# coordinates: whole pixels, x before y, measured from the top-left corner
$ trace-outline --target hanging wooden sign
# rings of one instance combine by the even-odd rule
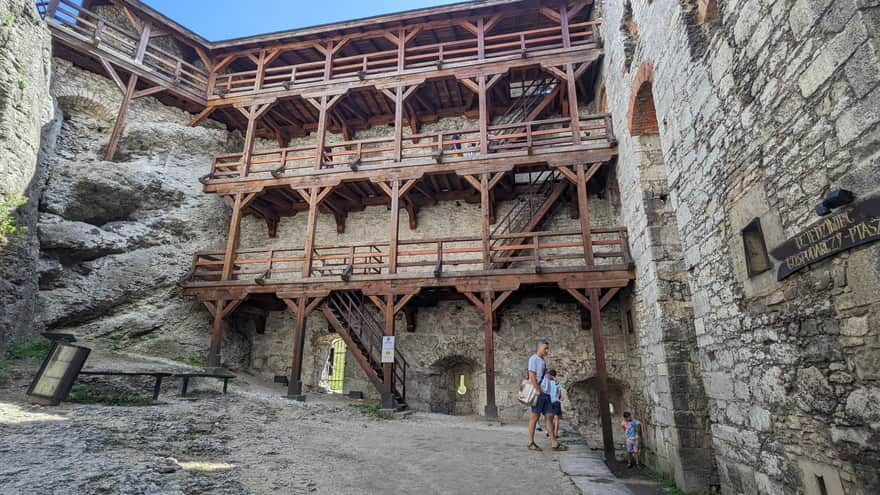
[[[777,275],[777,280],[782,280],[798,270],[834,255],[857,246],[880,240],[880,196],[874,196],[840,208],[832,214],[813,224],[797,235],[787,240],[771,251],[772,256],[781,262]]]

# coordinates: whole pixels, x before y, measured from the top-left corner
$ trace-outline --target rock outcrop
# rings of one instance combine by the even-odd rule
[[[73,333],[84,339],[107,337],[114,347],[174,357],[204,353],[208,313],[180,294],[180,283],[189,272],[193,251],[221,247],[229,223],[220,198],[202,193],[198,177],[204,174],[214,154],[228,151],[231,135],[221,126],[188,127],[189,114],[146,97],[133,103],[116,162],[104,161],[103,154],[110,132],[105,102],[112,102],[119,94],[111,81],[55,58],[55,76],[52,89],[64,118],[55,149],[42,164],[46,171],[46,184],[39,203],[40,213],[37,229],[40,246],[38,307],[35,325],[39,328]]]
[[[42,24],[31,0],[0,0],[0,198],[21,196],[36,197],[39,193],[40,180],[37,165],[42,135],[52,130],[53,105],[49,92],[49,83],[51,67],[51,43],[49,30]],[[29,333],[37,288],[35,269],[38,246],[32,229],[30,234],[6,241],[0,240],[0,350],[11,339]],[[17,213],[19,223],[32,228],[36,221],[36,209],[33,204],[21,207]]]

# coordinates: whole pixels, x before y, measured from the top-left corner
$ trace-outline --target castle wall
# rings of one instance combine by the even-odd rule
[[[750,278],[746,272],[740,230],[759,217],[770,250],[817,219],[814,209],[828,191],[845,187],[861,198],[878,191],[880,122],[880,66],[877,55],[880,18],[876,2],[746,0],[718,2],[719,17],[703,20],[706,2],[662,0],[627,2],[616,0],[604,4],[605,86],[619,144],[618,174],[624,222],[629,231],[637,272],[632,306],[640,343],[641,389],[640,408],[655,428],[648,440],[652,463],[689,490],[719,483],[723,493],[819,493],[819,475],[828,493],[868,494],[879,491],[877,438],[880,355],[880,326],[874,324],[880,311],[880,245],[867,245],[839,254],[777,282],[775,269]],[[694,402],[664,401],[662,383],[674,384],[669,362],[668,321],[657,320],[669,311],[692,332],[688,384],[699,384],[705,396],[715,474],[690,461],[680,426],[696,420]],[[637,87],[651,73],[659,136],[633,136],[628,130]],[[666,444],[678,453],[665,457],[658,432],[664,430],[679,437]],[[664,173],[649,165],[662,161]],[[655,202],[667,202],[660,211]]]

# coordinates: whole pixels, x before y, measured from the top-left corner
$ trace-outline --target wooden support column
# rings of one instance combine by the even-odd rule
[[[393,363],[383,363],[383,387],[381,405],[382,409],[394,409],[395,405],[392,391],[393,389]],[[385,296],[384,310],[385,324],[385,336],[394,336],[394,326],[395,306],[394,295],[390,294]]]
[[[309,206],[306,229],[306,236],[304,250],[304,258],[302,270],[302,276],[306,278],[311,276],[312,259],[313,253],[318,204],[317,198],[319,189],[318,187],[312,187],[309,192],[307,199]],[[304,190],[299,193],[305,197]]]
[[[288,381],[288,397],[298,400],[303,400],[301,374],[305,336],[306,314],[306,309],[307,297],[297,297],[295,306],[292,300],[285,299],[285,302],[294,314],[296,318],[294,330],[294,347],[291,368],[291,374]]]
[[[489,119],[488,112],[486,76],[478,76],[478,89],[479,107],[480,153],[484,156],[488,154],[488,121]]]
[[[602,335],[601,312],[599,289],[592,288],[588,289],[592,332],[596,365],[597,391],[603,436],[603,445],[606,459],[610,460],[614,459],[615,454],[610,409],[609,411],[607,373],[605,358],[604,340]]]
[[[604,296],[600,297],[600,289],[596,288],[585,289],[585,294],[576,288],[564,287],[567,292],[585,309],[589,311],[594,348],[597,388],[598,407],[601,419],[604,451],[607,459],[612,460],[615,454],[611,420],[608,399],[608,381],[601,321],[601,310],[615,295],[619,291],[619,287],[609,288]]]
[[[571,120],[571,126],[573,138],[575,144],[581,144],[581,138],[578,103],[575,72],[573,64],[570,63],[565,65],[566,84],[568,95],[569,116]]]
[[[124,129],[126,116],[138,81],[138,76],[134,74],[130,74],[127,86],[125,91],[123,97],[111,135],[105,155],[106,160],[112,160],[115,154],[118,143]]]
[[[400,162],[402,156],[402,130],[403,120],[404,86],[397,86],[395,92],[394,97],[395,107],[394,140],[394,161]]]
[[[592,266],[594,261],[589,210],[588,205],[587,180],[585,173],[583,164],[576,164],[576,170],[577,178],[576,182],[578,201],[578,208],[581,226],[584,257],[585,265]]]
[[[141,36],[139,40],[135,54],[135,62],[142,63],[151,37],[152,27],[152,21],[148,20],[144,22],[140,31]]]
[[[216,368],[220,366],[220,355],[222,344],[222,338],[224,321],[223,316],[226,301],[221,300],[216,302],[213,313],[213,323],[210,338],[210,344],[207,362],[208,367]]]
[[[255,139],[256,125],[257,118],[256,115],[256,105],[251,105],[248,111],[240,110],[244,113],[248,120],[245,136],[242,157],[242,162],[240,168],[240,176],[244,177],[248,175],[251,156]]]
[[[480,186],[482,225],[481,233],[482,241],[482,249],[483,267],[486,271],[491,268],[490,235],[490,221],[491,211],[489,177],[489,173],[482,173],[480,179]]]
[[[495,378],[494,355],[494,322],[493,291],[483,291],[482,296],[482,301],[484,336],[485,369],[486,379],[486,399],[485,414],[486,418],[497,418],[498,414],[495,396]]]
[[[399,228],[400,180],[393,180],[391,186],[391,214],[389,250],[389,274],[394,274],[397,270],[397,260],[398,246]]]
[[[320,97],[320,104],[318,105],[319,115],[316,136],[316,157],[315,168],[318,169],[322,168],[323,164],[327,121],[328,99],[327,94]]]
[[[234,200],[226,246],[224,260],[222,275],[222,280],[230,280],[234,267],[235,252],[238,246],[240,233],[240,226],[242,215],[244,197],[244,193],[237,193]]]

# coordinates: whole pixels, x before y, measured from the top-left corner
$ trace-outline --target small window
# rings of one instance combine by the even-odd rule
[[[633,334],[634,332],[634,325],[632,315],[632,311],[627,309],[626,314],[626,322],[627,330],[629,334]]]
[[[765,242],[759,218],[755,218],[742,230],[742,234],[748,275],[751,278],[772,269],[772,264],[768,256]]]

